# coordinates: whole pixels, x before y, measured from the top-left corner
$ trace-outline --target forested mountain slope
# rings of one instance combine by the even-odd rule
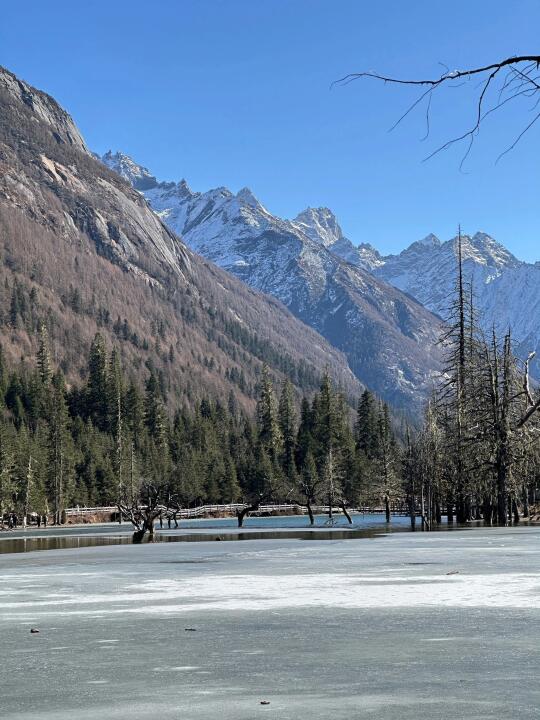
[[[293,317],[282,304],[255,291],[192,252],[161,222],[138,192],[89,153],[72,119],[52,98],[21,81],[6,70],[0,69],[0,337],[8,360],[31,362],[37,346],[37,329],[43,321],[47,326],[55,362],[63,369],[69,381],[86,372],[87,351],[98,329],[110,347],[117,344],[125,371],[143,381],[153,368],[171,405],[192,404],[204,394],[226,400],[231,392],[246,409],[252,409],[261,366],[266,361],[277,380],[288,375],[298,390],[314,390],[326,365],[338,386],[354,397],[362,389],[343,356],[318,334]]]

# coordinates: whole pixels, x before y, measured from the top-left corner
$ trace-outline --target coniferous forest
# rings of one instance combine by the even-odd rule
[[[304,398],[298,410],[292,385],[288,380],[275,390],[265,365],[262,370],[256,418],[252,418],[239,408],[232,394],[222,403],[203,398],[193,410],[179,409],[171,416],[167,409],[167,393],[159,373],[150,371],[144,387],[125,377],[116,348],[108,349],[102,336],[97,334],[89,351],[86,382],[68,387],[60,370],[53,366],[47,329],[40,327],[37,360],[11,369],[0,354],[0,389],[3,411],[0,435],[0,509],[3,518],[12,511],[21,517],[35,512],[60,524],[65,507],[122,505],[127,512],[140,502],[147,501],[149,492],[160,508],[176,509],[206,503],[215,504],[244,502],[253,508],[262,502],[286,501],[310,506],[317,504],[351,506],[383,492],[399,497],[396,482],[378,487],[374,464],[382,461],[381,447],[396,456],[397,448],[390,426],[388,409],[366,391],[358,407],[358,417],[353,429],[351,411],[344,396],[335,390],[328,375],[323,376],[319,392]],[[397,468],[396,458],[389,462]]]
[[[485,338],[479,330],[473,292],[463,275],[458,245],[458,278],[451,316],[441,340],[446,361],[440,382],[427,406],[421,428],[401,428],[397,438],[389,408],[366,389],[353,409],[325,372],[318,391],[298,402],[289,380],[274,388],[268,368],[262,365],[255,418],[239,408],[232,394],[222,402],[202,398],[193,409],[179,408],[171,414],[162,375],[150,368],[144,387],[124,374],[118,351],[97,334],[90,348],[85,382],[68,386],[60,369],[54,367],[46,325],[39,328],[39,348],[34,362],[10,368],[0,354],[0,395],[3,409],[0,430],[0,514],[5,522],[10,516],[42,515],[55,523],[64,523],[66,506],[116,506],[143,533],[152,531],[156,516],[203,504],[244,504],[238,515],[239,524],[263,503],[287,503],[305,506],[312,524],[316,505],[339,510],[351,521],[348,508],[382,507],[389,522],[393,507],[410,514],[412,528],[434,529],[445,515],[459,523],[483,519],[486,523],[503,525],[527,515],[536,498],[540,461],[534,446],[540,429],[536,412],[540,405],[528,377],[532,354],[522,362],[513,354],[511,336]]]

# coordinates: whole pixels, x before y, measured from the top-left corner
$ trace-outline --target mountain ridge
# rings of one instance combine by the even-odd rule
[[[350,367],[360,380],[392,404],[418,410],[431,389],[439,369],[437,342],[440,320],[414,300],[332,250],[336,244],[345,251],[352,247],[327,209],[305,211],[292,221],[271,214],[250,190],[243,189],[236,194],[223,187],[201,192],[192,192],[184,181],[177,183],[160,183],[142,192],[153,211],[195,251],[238,277],[249,285],[278,298],[299,318],[319,332],[347,356]],[[134,162],[122,154],[107,153],[102,159],[112,169],[122,172]],[[135,176],[154,176],[142,167],[134,172]],[[326,233],[325,242],[320,241],[319,231],[323,226]]]
[[[462,234],[462,255],[465,280],[472,285],[474,301],[479,314],[482,329],[489,333],[494,326],[500,335],[511,329],[517,353],[526,356],[531,350],[540,354],[540,326],[537,319],[540,314],[540,262],[530,263],[520,260],[504,246],[486,232],[478,231],[472,235]],[[384,256],[370,245],[355,246],[348,238],[344,247],[338,233],[330,244],[326,233],[318,231],[320,241],[348,261],[363,268],[401,290],[444,320],[448,315],[457,275],[456,237],[442,242],[433,232],[406,247],[399,253]],[[538,361],[531,365],[532,373],[540,380],[540,367]],[[327,223],[337,225],[335,218]],[[330,211],[323,209],[326,215]]]

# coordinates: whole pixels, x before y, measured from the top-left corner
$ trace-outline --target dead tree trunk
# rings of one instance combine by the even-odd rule
[[[507,462],[503,452],[499,452],[499,456],[497,460],[497,523],[502,526],[506,526],[508,523],[508,515],[507,511],[508,507],[507,486],[508,472]]]
[[[519,511],[517,503],[515,498],[512,498],[511,502],[513,518],[514,524],[519,524],[520,520]]]
[[[411,531],[415,531],[416,527],[416,513],[415,500],[413,495],[410,495],[408,500],[409,512]]]
[[[164,507],[160,500],[161,494],[161,490],[155,486],[148,484],[143,488],[140,497],[141,503],[137,497],[132,503],[124,505],[120,503],[118,505],[119,512],[130,521],[135,529],[132,537],[133,543],[140,544],[148,532],[149,542],[153,542],[154,538],[154,524],[158,516],[163,513]],[[144,498],[145,504],[141,504]]]
[[[138,544],[142,543],[146,531],[144,528],[137,530],[133,532],[132,540],[133,544]]]
[[[509,420],[510,410],[510,362],[511,358],[510,335],[508,334],[504,339],[503,362],[502,393],[498,393],[500,400],[500,408],[496,415],[497,420],[495,428],[496,444],[497,510],[497,520],[499,525],[506,526],[508,522],[508,482],[510,474],[510,424]],[[494,339],[494,353],[496,353],[495,337]]]
[[[527,488],[525,484],[524,483],[522,490],[522,497],[523,513],[523,517],[528,519],[529,515],[529,505]]]
[[[310,500],[308,500],[306,504],[306,508],[308,513],[310,522],[310,526],[314,526],[314,516]]]
[[[260,501],[257,501],[241,509],[236,511],[237,515],[238,527],[242,529],[245,518],[251,512],[258,510],[260,506]]]
[[[458,237],[458,302],[459,324],[459,337],[458,360],[456,379],[457,438],[457,455],[456,502],[456,519],[459,524],[465,523],[467,519],[464,492],[465,477],[463,432],[464,418],[465,392],[466,362],[466,339],[465,316],[465,300],[463,276],[462,244],[461,233],[461,228],[459,228]]]
[[[342,510],[349,523],[349,524],[353,524],[353,520],[346,507],[345,501],[341,501],[340,504]]]

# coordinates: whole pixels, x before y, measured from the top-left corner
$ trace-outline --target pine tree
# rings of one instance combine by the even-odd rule
[[[141,473],[144,479],[143,487],[155,498],[168,494],[171,481],[172,466],[169,448],[169,429],[161,392],[158,381],[155,375],[151,373],[147,381],[144,403],[144,423],[146,431],[141,449]]]
[[[399,481],[399,475],[397,471],[397,450],[396,443],[391,426],[388,407],[385,403],[381,403],[379,410],[378,425],[378,454],[377,458],[378,464],[380,483],[380,493],[383,499],[385,507],[386,522],[390,522],[391,516],[391,501],[398,497],[400,492]]]
[[[119,353],[115,347],[111,354],[109,371],[108,376],[109,392],[108,405],[110,416],[109,425],[114,435],[115,444],[114,457],[114,466],[116,478],[118,500],[122,503],[125,492],[123,473],[124,465],[123,460],[124,444],[124,430],[123,426],[124,422],[123,402],[124,390],[124,383],[122,370]],[[119,520],[121,523],[121,514],[119,514]]]
[[[139,389],[135,383],[131,382],[127,390],[125,398],[125,416],[127,429],[128,429],[133,443],[136,450],[139,451],[141,446],[144,429],[144,402]]]
[[[45,387],[49,387],[52,379],[52,366],[48,332],[44,323],[41,323],[39,329],[39,345],[37,355],[37,365],[41,382]]]
[[[91,346],[88,365],[87,402],[87,412],[93,423],[101,430],[108,429],[109,411],[107,400],[108,394],[107,352],[104,340],[101,334],[97,332]]]
[[[317,449],[320,465],[324,464],[330,452],[336,447],[337,435],[337,422],[335,396],[334,392],[328,371],[325,371],[321,384],[316,404],[314,406],[314,433],[317,444]]]
[[[319,468],[324,464],[330,450],[341,452],[344,445],[348,443],[351,436],[349,424],[348,409],[343,395],[335,391],[328,373],[326,370],[322,380],[319,393],[314,397],[312,405],[312,434],[314,439],[315,455]]]
[[[283,385],[279,403],[279,424],[282,440],[281,465],[285,476],[291,485],[295,485],[297,473],[295,460],[296,446],[296,414],[294,404],[293,388],[289,380],[286,380]]]
[[[68,437],[67,426],[68,414],[65,393],[65,383],[61,373],[56,373],[52,380],[51,412],[49,420],[49,437],[48,441],[49,461],[49,491],[52,499],[53,513],[53,520],[55,524],[61,524],[69,477]]]
[[[235,465],[231,457],[226,457],[225,462],[225,473],[220,488],[221,496],[221,501],[227,503],[234,503],[238,502],[242,491],[238,479]]]
[[[308,399],[304,397],[301,404],[300,421],[296,441],[296,464],[299,469],[303,468],[306,462],[306,459],[309,454],[313,458],[314,448],[312,411]]]
[[[278,461],[281,451],[282,443],[282,439],[277,416],[276,402],[267,366],[263,366],[260,390],[257,408],[258,432],[258,439],[268,458],[274,463]]]
[[[18,286],[14,285],[11,296],[9,316],[10,320],[10,324],[13,329],[17,328],[19,324],[19,318],[20,308]]]
[[[372,393],[366,389],[363,393],[358,403],[356,420],[354,429],[356,446],[359,451],[365,454],[368,459],[372,459],[376,456],[378,435],[377,422],[377,411],[375,399]]]
[[[2,525],[5,513],[9,511],[13,508],[13,501],[16,490],[16,486],[14,474],[14,448],[13,450],[14,440],[13,435],[8,434],[8,428],[4,425],[0,425],[0,526]]]
[[[2,346],[0,343],[0,407],[3,409],[8,382],[9,377],[4,351]]]
[[[155,375],[151,373],[146,384],[146,391],[144,405],[144,422],[150,438],[159,448],[164,448],[167,440],[165,413],[161,394],[158,382]]]

